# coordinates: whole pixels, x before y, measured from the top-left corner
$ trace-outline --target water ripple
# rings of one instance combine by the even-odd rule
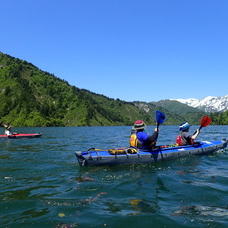
[[[86,150],[91,147],[102,148],[111,148],[127,146],[131,127],[75,127],[63,128],[20,128],[18,132],[44,132],[43,137],[39,139],[25,140],[1,140],[0,164],[1,198],[0,227],[7,227],[91,227],[200,227],[228,227],[227,191],[228,193],[227,180],[228,173],[227,164],[227,149],[209,156],[189,157],[161,163],[144,165],[126,165],[115,167],[94,167],[80,168],[74,154],[75,150]],[[201,131],[199,140],[228,138],[228,126],[209,126]],[[166,144],[173,143],[178,132],[178,126],[161,126],[158,142]],[[147,131],[152,132],[155,126],[148,126]]]

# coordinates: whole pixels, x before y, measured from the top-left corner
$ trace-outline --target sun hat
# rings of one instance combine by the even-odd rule
[[[179,126],[179,130],[182,131],[189,129],[191,125],[187,122],[183,122],[185,123],[181,123]]]
[[[146,123],[145,125],[144,121],[140,120],[136,120],[134,123],[134,127],[133,125],[132,130],[144,130],[146,127]]]

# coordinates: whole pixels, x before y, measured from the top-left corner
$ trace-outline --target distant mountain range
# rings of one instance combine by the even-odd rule
[[[192,107],[197,108],[202,111],[207,112],[223,112],[228,110],[228,95],[222,97],[218,97],[208,96],[200,100],[200,99],[191,98],[189,99],[175,99],[175,100]]]
[[[11,123],[14,127],[21,126],[82,126],[101,126],[132,125],[136,119],[143,119],[149,125],[155,125],[155,111],[159,110],[165,113],[166,117],[165,125],[176,125],[187,120],[192,124],[198,124],[203,115],[210,115],[213,119],[213,124],[220,124],[227,125],[228,121],[227,100],[228,96],[221,98],[210,97],[203,101],[192,99],[192,102],[181,100],[163,100],[156,102],[127,102],[117,99],[113,99],[84,89],[80,89],[57,77],[52,74],[43,71],[39,69],[31,63],[13,57],[0,52],[0,123]],[[206,111],[215,112],[214,114],[204,112]]]

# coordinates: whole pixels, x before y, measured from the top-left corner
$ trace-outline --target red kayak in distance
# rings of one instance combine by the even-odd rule
[[[42,136],[43,135],[39,133],[27,134],[22,134],[18,133],[18,134],[7,135],[3,134],[5,135],[0,135],[0,138],[7,138],[12,139],[27,138],[37,138]]]

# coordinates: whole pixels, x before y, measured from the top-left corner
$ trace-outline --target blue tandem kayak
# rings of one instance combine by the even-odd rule
[[[190,155],[202,155],[209,154],[222,149],[226,148],[228,142],[226,138],[221,140],[213,141],[204,141],[198,142],[193,145],[181,146],[170,147],[164,146],[159,146],[154,149],[150,150],[141,150],[133,147],[125,148],[113,149],[103,150],[92,148],[87,151],[76,151],[75,154],[80,165],[81,166],[91,166],[110,165],[133,164],[144,164],[153,163],[169,159],[173,159],[182,157]]]

